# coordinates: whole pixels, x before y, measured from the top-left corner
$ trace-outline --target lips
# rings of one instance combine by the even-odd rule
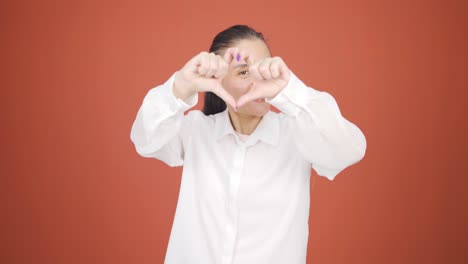
[[[265,102],[265,98],[262,98],[254,100],[256,102],[261,103]]]

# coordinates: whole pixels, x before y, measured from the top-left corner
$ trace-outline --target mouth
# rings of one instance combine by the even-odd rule
[[[260,103],[264,103],[265,102],[265,98],[260,98],[253,101],[256,101],[254,102]]]

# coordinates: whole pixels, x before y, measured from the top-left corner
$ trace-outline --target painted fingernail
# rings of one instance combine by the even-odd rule
[[[240,61],[241,57],[240,53],[239,55],[238,53],[236,57],[237,61]]]

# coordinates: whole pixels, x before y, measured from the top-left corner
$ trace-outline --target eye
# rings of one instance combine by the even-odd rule
[[[246,75],[248,72],[248,70],[242,70],[244,71],[240,71],[239,74],[240,75]]]

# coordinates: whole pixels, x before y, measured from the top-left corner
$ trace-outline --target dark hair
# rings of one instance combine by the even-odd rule
[[[210,54],[212,52],[219,55],[221,51],[226,49],[233,45],[234,43],[243,39],[259,39],[267,43],[262,33],[257,31],[250,27],[246,25],[234,25],[217,34],[214,39],[209,50]],[[227,106],[223,99],[222,99],[212,92],[205,92],[204,106],[202,112],[206,115],[216,114],[225,110]]]

